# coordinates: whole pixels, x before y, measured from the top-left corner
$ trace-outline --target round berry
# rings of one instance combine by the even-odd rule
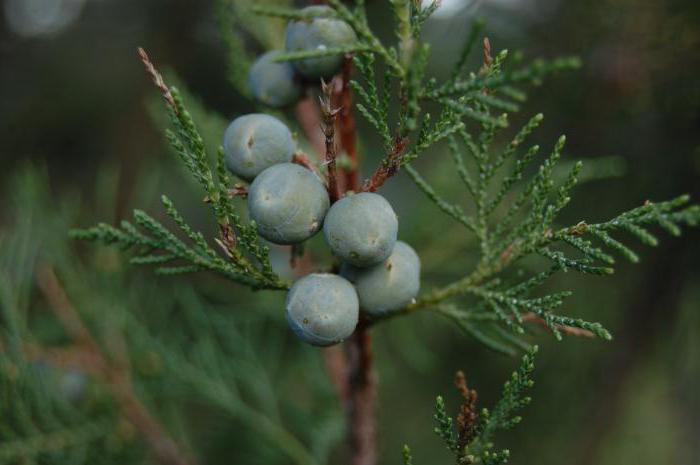
[[[359,268],[344,262],[341,269],[341,275],[354,283],[360,302],[360,307],[367,313],[374,316],[382,315],[403,308],[416,297],[420,288],[420,259],[414,250],[406,243],[397,241],[391,254],[388,259],[381,263],[367,268]]]
[[[226,166],[234,174],[245,180],[252,180],[263,170],[275,164],[291,161],[295,147],[295,143],[289,130],[286,125],[276,118],[265,114],[249,114],[236,118],[226,129],[223,142]]]
[[[338,275],[317,273],[305,276],[296,282],[289,291],[286,300],[286,316],[290,327],[300,339],[310,344],[318,346],[328,346],[341,342],[352,334],[358,322],[359,308],[358,298],[355,290],[351,283]]]
[[[255,99],[263,103],[272,107],[283,107],[296,101],[300,96],[302,91],[300,82],[296,79],[294,69],[290,62],[275,62],[274,59],[283,53],[280,51],[269,51],[258,58],[251,67],[249,73],[249,85]]]
[[[62,373],[59,380],[59,390],[68,400],[74,402],[80,400],[85,392],[87,383],[87,379],[85,373],[75,368],[71,368]]]
[[[356,33],[347,23],[339,19],[318,17],[312,19],[292,21],[287,25],[285,41],[286,52],[294,52],[323,50],[347,46],[357,41]],[[343,61],[343,55],[326,56],[292,61],[293,66],[299,73],[308,78],[315,78],[331,76],[339,70]],[[321,14],[332,15],[334,10],[327,6],[312,6],[303,9],[302,12],[321,15]]]
[[[276,244],[292,244],[301,242],[313,236],[321,227],[330,203],[326,188],[314,173],[299,165],[290,163],[283,163],[269,167],[259,174],[249,188],[247,203],[251,218],[256,222],[258,233],[264,238]]]
[[[84,372],[74,367],[70,367],[65,369],[58,367],[45,359],[41,358],[30,363],[29,367],[33,374],[39,377],[43,382],[56,387],[56,393],[66,400],[71,402],[75,402],[81,400],[86,390],[87,382],[87,378]]]
[[[372,193],[360,193],[347,196],[335,203],[331,208],[326,216],[324,227],[324,236],[333,253],[344,261],[359,267],[366,267],[380,263],[389,257],[396,241],[398,229],[398,222],[397,217],[388,201],[378,194]]]

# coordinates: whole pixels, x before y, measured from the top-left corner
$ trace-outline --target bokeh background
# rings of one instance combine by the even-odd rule
[[[3,262],[28,265],[6,279],[3,289],[20,289],[29,328],[44,305],[36,290],[30,264],[40,256],[55,263],[76,299],[95,320],[109,323],[113,307],[126,307],[158,322],[161,333],[181,333],[186,322],[171,318],[174,307],[191,305],[176,296],[192,284],[191,298],[244,329],[229,338],[265,337],[269,343],[254,345],[272,378],[250,376],[253,390],[272,383],[289,405],[286,421],[302,430],[304,414],[325,415],[333,397],[312,398],[305,386],[313,382],[327,387],[317,350],[301,347],[285,332],[280,295],[252,294],[212,276],[156,278],[149,271],[129,267],[124,254],[105,248],[72,244],[67,237],[68,228],[122,220],[138,207],[161,219],[160,193],[171,196],[192,223],[209,232],[215,230],[201,205],[201,197],[163,141],[163,109],[135,53],[136,46],[145,46],[156,62],[191,96],[210,146],[217,147],[225,122],[255,108],[232,90],[225,73],[225,50],[219,38],[213,2],[181,0],[2,0],[0,27],[0,221]],[[484,17],[493,48],[523,51],[526,57],[577,54],[585,63],[581,70],[552,78],[534,90],[517,121],[540,111],[546,120],[535,139],[548,148],[562,132],[568,136],[566,159],[590,159],[603,175],[579,187],[561,222],[598,221],[645,202],[688,193],[700,201],[700,3],[695,0],[485,0],[475,2],[447,1],[427,27],[426,36],[432,43],[431,73],[445,76],[473,17]],[[688,231],[680,238],[665,237],[656,249],[634,246],[643,259],[637,266],[620,261],[614,277],[562,276],[551,287],[577,291],[564,310],[569,314],[604,323],[616,337],[610,342],[570,339],[558,343],[544,332],[531,338],[541,346],[532,405],[524,411],[524,423],[498,440],[511,450],[514,464],[700,464],[700,232]],[[376,329],[375,336],[380,384],[381,463],[399,463],[402,444],[411,444],[417,464],[450,460],[431,427],[434,396],[443,393],[456,409],[457,398],[451,386],[454,371],[462,368],[485,406],[498,398],[501,384],[517,360],[490,352],[434,315],[420,314]],[[424,261],[426,288],[461,276],[474,264],[471,239],[445,218],[439,218],[406,177],[399,176],[383,191],[402,217],[402,237],[415,245]],[[246,428],[246,422],[193,402],[192,420],[173,428],[189,439],[206,463],[286,463]],[[460,195],[446,155],[435,149],[417,165],[456,199]],[[139,383],[154,403],[180,399],[163,374],[144,361]],[[375,138],[361,125],[364,174],[370,173],[380,154]],[[391,37],[384,1],[368,1],[371,18],[384,37]],[[59,339],[45,322],[32,333]],[[342,449],[330,445],[331,460],[341,460]],[[338,423],[330,422],[321,429],[339,431]]]

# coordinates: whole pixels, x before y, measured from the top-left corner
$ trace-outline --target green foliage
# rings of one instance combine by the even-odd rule
[[[204,142],[182,101],[176,88],[172,88],[167,90],[172,97],[172,103],[168,108],[174,130],[166,130],[166,137],[175,152],[207,195],[206,199],[219,226],[220,236],[216,241],[228,259],[222,258],[207,242],[203,234],[192,229],[176,209],[171,200],[163,196],[162,201],[167,213],[180,229],[192,242],[192,247],[186,244],[159,222],[141,210],[134,211],[134,220],[147,234],[142,233],[131,222],[123,221],[120,229],[103,223],[91,229],[71,231],[73,238],[119,245],[125,248],[138,248],[139,255],[131,262],[141,265],[166,264],[174,260],[179,260],[185,263],[158,267],[155,272],[168,275],[190,273],[202,270],[214,271],[232,280],[257,289],[285,289],[288,285],[273,272],[269,259],[269,248],[259,241],[254,223],[246,223],[236,211],[228,189],[232,183],[224,165],[222,150],[218,151],[215,172],[210,167]]]
[[[66,263],[69,259],[65,243],[56,232],[66,230],[66,224],[74,219],[76,209],[72,198],[58,202],[47,192],[48,178],[45,170],[25,169],[18,173],[8,190],[14,209],[16,221],[11,230],[0,233],[0,245],[6,252],[0,258],[0,464],[34,463],[49,464],[143,463],[143,449],[133,441],[133,435],[121,420],[110,397],[104,391],[91,384],[88,376],[86,390],[77,398],[71,398],[62,386],[62,375],[67,367],[53,364],[49,355],[38,352],[39,340],[46,335],[47,320],[42,313],[36,314],[35,269],[50,260],[56,263]],[[63,347],[57,344],[56,351],[62,351]]]
[[[525,146],[529,137],[543,121],[543,114],[534,115],[503,148],[498,147],[499,136],[508,126],[507,114],[518,110],[526,94],[516,86],[527,83],[539,84],[544,76],[581,65],[576,58],[557,59],[550,62],[538,60],[527,66],[509,70],[506,50],[491,57],[490,43],[484,42],[484,63],[480,70],[465,77],[465,64],[482,26],[476,22],[450,79],[439,85],[434,79],[423,83],[422,60],[418,55],[404,78],[398,75],[400,92],[406,97],[398,116],[398,127],[391,136],[387,115],[388,96],[380,96],[373,69],[374,56],[358,57],[356,62],[366,84],[353,83],[363,102],[357,107],[383,138],[386,150],[395,150],[397,141],[407,136],[419,116],[423,120],[412,145],[406,140],[400,143],[409,147],[400,153],[390,153],[383,163],[397,169],[402,166],[417,186],[436,207],[477,237],[481,257],[474,271],[458,281],[429,293],[405,309],[405,313],[422,308],[430,308],[454,321],[469,334],[493,349],[513,355],[515,348],[528,345],[516,335],[525,333],[524,318],[544,323],[559,340],[563,333],[611,338],[610,333],[600,324],[553,313],[572,292],[566,291],[539,296],[532,295],[553,273],[570,271],[603,276],[613,273],[614,258],[606,248],[633,262],[639,261],[636,253],[609,233],[627,232],[648,245],[656,245],[656,238],[646,228],[655,225],[674,235],[679,235],[681,226],[694,226],[700,222],[700,208],[684,196],[665,202],[647,204],[602,223],[590,225],[584,222],[568,227],[557,226],[555,220],[566,205],[583,169],[582,162],[573,163],[562,181],[557,173],[566,140],[563,135],[532,175],[528,171],[540,149],[539,145]],[[411,163],[430,147],[446,139],[458,175],[471,198],[466,207],[443,198]],[[506,280],[508,272],[522,259],[535,254],[552,262],[550,269],[522,282]],[[430,115],[421,108],[428,102],[442,106],[439,120],[431,126]],[[470,303],[445,304],[446,299],[471,298]],[[580,255],[571,255],[571,248]]]
[[[481,247],[481,259],[474,272],[461,280],[429,294],[408,310],[434,306],[449,298],[471,295],[479,300],[470,310],[463,310],[451,305],[437,305],[434,309],[453,320],[466,331],[493,349],[513,353],[509,346],[522,344],[494,327],[493,319],[520,334],[524,332],[522,314],[535,314],[561,340],[562,329],[578,328],[608,340],[612,335],[599,324],[553,314],[571,293],[567,291],[536,297],[527,297],[556,272],[572,270],[582,273],[604,276],[612,273],[615,259],[609,252],[614,252],[633,262],[639,261],[637,254],[611,234],[624,232],[637,238],[646,245],[657,245],[657,239],[647,228],[655,225],[674,235],[679,235],[681,226],[696,226],[700,220],[700,207],[689,204],[689,196],[683,196],[664,202],[651,202],[602,223],[590,224],[582,222],[566,227],[557,227],[554,222],[558,214],[567,204],[582,167],[581,163],[573,164],[566,179],[557,186],[554,175],[554,169],[561,156],[565,139],[561,138],[531,179],[518,192],[517,185],[540,147],[533,146],[514,162],[511,172],[497,179],[496,173],[516,151],[541,120],[541,115],[536,115],[522,128],[505,148],[490,157],[485,142],[492,139],[493,126],[482,124],[482,132],[478,139],[464,131],[460,131],[460,140],[471,157],[477,175],[471,177],[456,138],[451,139],[450,147],[457,170],[474,202],[473,215],[467,215],[460,205],[447,202],[412,166],[406,170],[416,184],[439,209],[456,220],[477,237]],[[540,255],[553,263],[550,269],[520,283],[500,282],[499,276],[516,262],[530,255]],[[513,201],[508,205],[500,205],[509,194]],[[489,191],[490,180],[495,180],[496,188]],[[580,256],[569,255],[571,250]]]
[[[136,224],[145,230],[148,234],[141,233],[131,222],[123,221],[120,229],[103,223],[87,230],[76,230],[71,233],[73,238],[119,245],[125,248],[137,248],[140,254],[131,259],[132,264],[143,265],[165,265],[175,260],[183,261],[187,264],[162,266],[156,267],[156,273],[167,275],[184,274],[205,270],[214,271],[229,279],[256,288],[267,288],[274,289],[285,288],[286,284],[278,279],[272,270],[266,254],[262,254],[265,249],[257,244],[253,225],[246,225],[242,230],[247,236],[240,235],[255,244],[252,248],[257,257],[263,264],[262,271],[255,268],[248,258],[244,257],[237,249],[230,249],[218,241],[230,256],[231,260],[225,260],[210,246],[202,234],[193,230],[184,220],[167,197],[163,196],[162,201],[168,214],[193,244],[189,246],[154,219],[141,210],[134,210],[134,217]]]
[[[0,358],[0,460],[1,464],[28,463],[87,464],[101,461],[106,449],[119,460],[137,463],[140,452],[136,450],[127,451],[128,437],[118,434],[118,420],[109,404],[105,404],[104,399],[99,403],[75,405],[62,397],[55,378],[41,372],[37,364],[30,364],[19,355]]]

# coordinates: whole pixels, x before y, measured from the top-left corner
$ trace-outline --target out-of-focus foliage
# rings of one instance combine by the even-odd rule
[[[312,350],[288,343],[283,324],[264,310],[270,300],[259,299],[243,314],[233,311],[222,295],[203,295],[183,283],[148,282],[110,250],[102,247],[82,258],[55,231],[64,231],[80,217],[76,198],[52,209],[45,171],[29,168],[20,172],[12,187],[18,205],[25,205],[11,233],[3,234],[3,245],[8,247],[2,261],[2,383],[3,409],[0,461],[7,464],[34,457],[42,463],[137,463],[146,458],[140,430],[136,430],[128,401],[125,405],[119,381],[104,377],[97,362],[81,357],[82,342],[70,340],[70,328],[63,328],[53,315],[62,313],[61,302],[44,283],[46,269],[53,270],[73,307],[98,340],[106,358],[128,368],[133,390],[144,405],[182,443],[207,455],[208,443],[224,431],[237,431],[237,425],[245,425],[246,435],[236,434],[235,444],[252,440],[265,447],[265,460],[257,449],[253,451],[263,463],[322,463],[342,436],[342,419],[333,405],[334,395]],[[87,388],[71,399],[61,383],[61,374],[70,367],[87,378]],[[283,362],[281,354],[294,352],[293,360]],[[305,382],[299,383],[298,373],[307,373]],[[96,266],[98,273],[87,271]],[[192,416],[203,420],[189,421]]]

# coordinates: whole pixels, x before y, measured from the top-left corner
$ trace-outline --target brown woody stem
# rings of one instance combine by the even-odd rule
[[[340,91],[338,96],[338,104],[340,111],[338,122],[341,146],[348,158],[350,165],[349,169],[344,169],[344,182],[345,190],[359,191],[360,187],[358,168],[359,163],[356,145],[356,125],[352,108],[353,95],[350,86],[350,81],[352,70],[352,58],[347,56],[344,62],[341,75],[342,79]]]
[[[333,87],[334,81],[327,85],[322,79],[322,91],[323,95],[320,99],[321,105],[321,112],[323,120],[322,130],[325,137],[325,163],[327,168],[328,178],[328,191],[332,203],[339,199],[340,195],[336,163],[337,152],[335,142],[335,129],[337,117],[341,109],[334,108],[332,103]]]
[[[327,166],[329,194],[334,202],[349,190],[360,191],[355,121],[352,109],[352,94],[349,84],[353,61],[347,56],[342,71],[329,85],[323,85],[320,112],[309,98],[300,101],[295,108],[295,114],[306,137]],[[326,370],[341,403],[346,409],[352,465],[375,465],[377,457],[376,444],[376,384],[372,360],[369,326],[362,321],[351,339],[346,342],[344,353],[339,346],[323,350]],[[339,151],[345,152],[350,162],[349,168],[343,170],[339,178],[336,165],[336,156]],[[297,153],[294,162],[313,169],[313,164],[302,154]],[[406,143],[397,143],[396,157],[403,151]],[[336,131],[339,137],[340,147],[335,146]],[[385,180],[389,175],[381,175]],[[383,183],[376,180],[375,185]]]
[[[351,465],[375,465],[377,460],[376,439],[376,381],[373,369],[373,356],[371,350],[371,338],[368,327],[361,322],[355,333],[349,342],[347,346],[349,363],[348,384],[349,389],[347,407],[350,441],[352,452]]]

